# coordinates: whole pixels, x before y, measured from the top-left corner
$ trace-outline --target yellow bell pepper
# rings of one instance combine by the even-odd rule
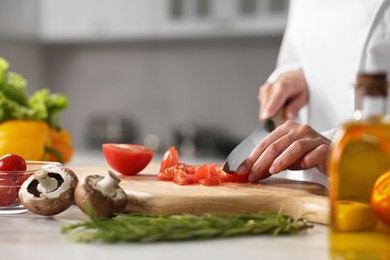
[[[50,132],[49,127],[46,122],[41,121],[33,120],[9,120],[0,124],[0,156],[10,153],[17,154],[21,156],[26,160],[44,160],[48,158],[45,155],[45,147],[50,145]]]
[[[52,152],[49,156],[49,160],[52,161],[58,161],[62,163],[64,163],[69,162],[72,158],[74,151],[73,149],[71,136],[65,128],[63,128],[59,130],[52,128],[50,128],[51,145],[49,151],[55,150],[55,152]]]

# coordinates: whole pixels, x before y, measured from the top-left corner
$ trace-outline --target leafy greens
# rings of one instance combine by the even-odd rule
[[[37,91],[31,96],[29,97],[27,93],[27,82],[22,75],[14,72],[8,71],[9,67],[9,63],[5,59],[0,57],[0,123],[10,119],[38,120],[47,122],[51,128],[60,128],[59,117],[59,113],[67,108],[68,104],[68,98],[62,94],[56,93],[50,93],[50,89],[41,89]]]

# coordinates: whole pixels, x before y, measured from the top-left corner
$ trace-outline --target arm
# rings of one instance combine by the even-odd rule
[[[288,119],[293,119],[297,117],[298,113],[307,102],[308,96],[307,84],[300,64],[298,52],[294,35],[296,35],[294,12],[295,6],[294,1],[291,1],[289,10],[288,21],[281,46],[277,63],[277,67],[267,80],[265,84],[260,87],[258,99],[260,103],[259,120],[263,121],[271,117],[279,110],[283,107],[284,109],[284,116]]]

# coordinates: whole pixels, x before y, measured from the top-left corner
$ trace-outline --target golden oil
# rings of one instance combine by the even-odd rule
[[[328,160],[328,172],[330,176],[330,204],[331,210],[329,234],[330,257],[335,260],[348,259],[390,259],[390,228],[379,221],[376,214],[371,205],[371,195],[374,184],[378,177],[390,170],[390,121],[386,114],[386,100],[387,92],[386,73],[362,73],[357,76],[356,94],[357,102],[356,119],[346,123],[338,130],[332,142]]]

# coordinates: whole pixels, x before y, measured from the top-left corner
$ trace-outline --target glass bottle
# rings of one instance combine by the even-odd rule
[[[377,178],[390,170],[390,120],[386,115],[387,95],[388,87],[385,73],[358,73],[355,89],[356,107],[354,115],[355,119],[345,123],[340,128],[333,139],[328,159],[328,172],[330,176],[330,222],[329,235],[330,255],[332,259],[390,259],[390,227],[378,220],[377,214],[372,206],[371,199],[372,191]]]

